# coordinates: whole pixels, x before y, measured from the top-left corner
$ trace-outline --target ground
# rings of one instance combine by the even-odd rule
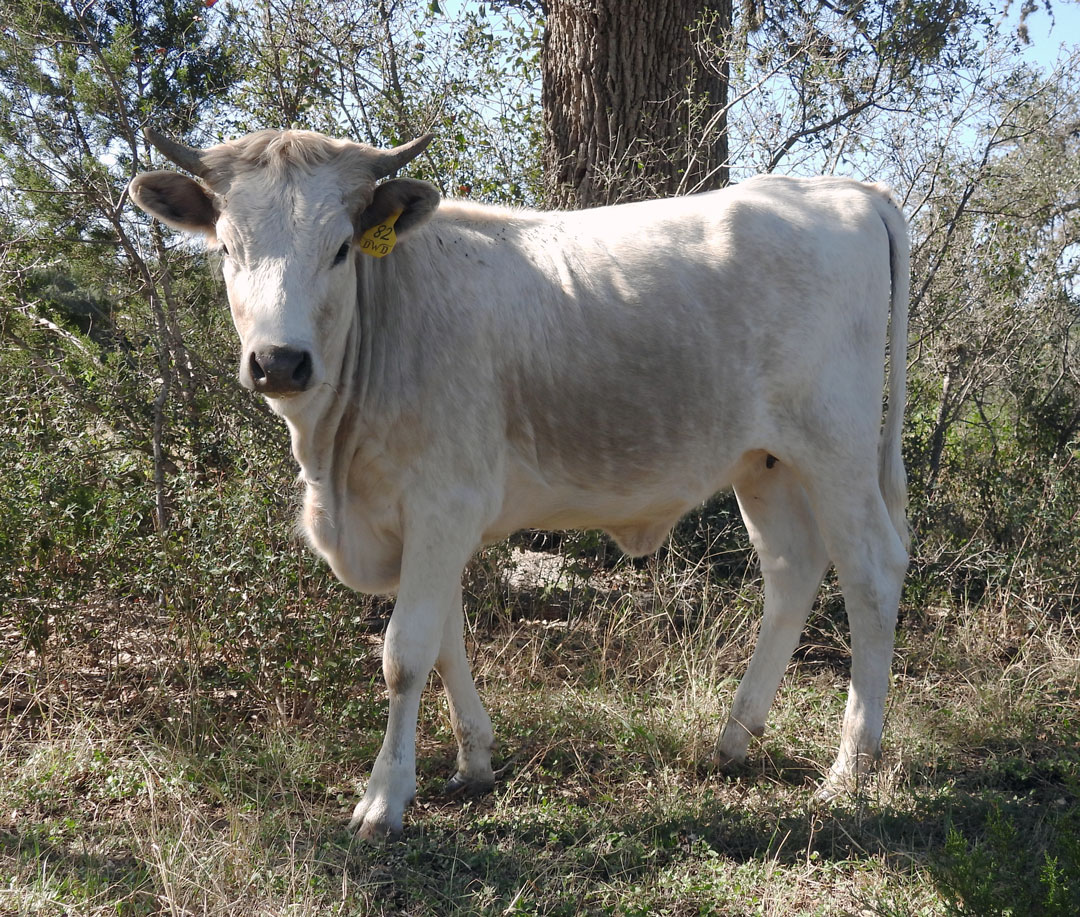
[[[368,624],[353,634],[350,676],[328,690],[270,674],[271,657],[249,664],[179,611],[106,597],[45,611],[52,625],[28,641],[17,627],[3,625],[0,677],[0,877],[0,914],[671,914],[769,915],[1074,914],[1080,897],[1079,730],[1080,638],[1065,619],[1029,629],[1004,607],[906,608],[901,624],[881,769],[856,792],[827,805],[814,801],[813,790],[835,749],[846,681],[845,627],[835,591],[827,587],[783,686],[766,735],[752,747],[749,764],[732,774],[713,771],[707,760],[749,652],[760,601],[752,574],[741,586],[717,586],[699,569],[675,575],[656,563],[583,578],[576,563],[537,576],[537,557],[500,555],[470,575],[470,652],[499,737],[496,792],[481,798],[446,798],[440,789],[455,760],[444,700],[434,677],[421,712],[418,799],[407,815],[404,841],[381,848],[359,844],[344,827],[380,743],[385,711],[378,661],[386,605],[372,605]]]

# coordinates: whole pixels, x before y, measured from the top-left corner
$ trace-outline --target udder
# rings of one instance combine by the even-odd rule
[[[607,533],[613,538],[620,549],[629,556],[636,557],[651,554],[658,550],[666,539],[672,527],[679,517],[661,520],[663,521],[606,528]]]

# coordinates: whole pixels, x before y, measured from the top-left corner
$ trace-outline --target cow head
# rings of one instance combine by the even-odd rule
[[[304,131],[263,131],[205,150],[195,150],[147,129],[146,136],[167,158],[200,178],[201,182],[171,171],[140,173],[130,184],[130,196],[140,208],[173,228],[202,235],[223,255],[223,269],[232,316],[241,340],[240,379],[244,386],[272,398],[274,407],[283,413],[304,400],[295,397],[321,388],[334,361],[340,359],[350,317],[355,310],[356,280],[354,246],[365,232],[397,214],[394,228],[399,240],[427,220],[439,205],[439,192],[434,186],[417,180],[395,179],[378,183],[421,153],[432,139],[429,134],[388,151]]]

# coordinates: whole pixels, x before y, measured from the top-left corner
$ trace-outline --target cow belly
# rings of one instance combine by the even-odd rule
[[[725,455],[716,455],[709,462],[697,456],[680,455],[671,460],[665,474],[658,473],[635,488],[598,483],[589,488],[542,474],[524,461],[512,462],[504,486],[502,513],[485,533],[484,542],[492,542],[522,528],[561,529],[599,529],[608,533],[625,553],[636,556],[652,553],[664,542],[670,530],[682,516],[713,494],[729,485],[738,462]]]

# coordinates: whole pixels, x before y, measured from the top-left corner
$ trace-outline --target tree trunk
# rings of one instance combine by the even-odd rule
[[[549,0],[542,53],[545,165],[551,204],[561,207],[584,207],[712,189],[727,183],[726,109],[728,88],[728,61],[722,51],[733,20],[730,0]]]

